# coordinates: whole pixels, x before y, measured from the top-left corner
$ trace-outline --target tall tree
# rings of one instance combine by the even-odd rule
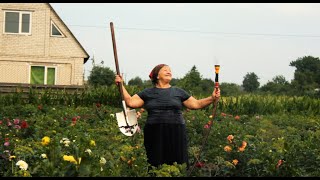
[[[297,89],[298,89],[303,92],[308,91],[312,91],[315,89],[320,87],[320,62],[319,58],[314,57],[310,56],[305,56],[303,57],[298,59],[294,61],[290,62],[290,66],[292,66],[296,68],[295,72],[294,73],[294,80],[292,81],[292,85]]]
[[[143,86],[143,82],[141,78],[137,76],[137,77],[134,78],[129,80],[128,82],[129,83],[127,84],[132,86],[133,85],[141,87]]]
[[[253,72],[249,72],[251,73],[247,73],[244,77],[243,83],[242,85],[245,91],[249,92],[253,92],[257,90],[259,88],[260,84],[258,80],[259,79],[257,75]]]
[[[290,94],[291,91],[290,84],[285,78],[283,75],[277,75],[271,80],[273,81],[269,81],[259,89],[264,92],[267,92],[275,94]]]
[[[181,79],[179,81],[177,84],[177,86],[181,87],[193,94],[194,93],[198,93],[202,90],[201,89],[199,86],[202,78],[195,65],[194,65],[188,73]]]
[[[114,84],[115,72],[110,69],[109,67],[97,66],[93,66],[93,67],[88,78],[88,81],[89,85],[95,86],[95,87],[99,85],[104,85],[109,86],[113,84]]]
[[[241,94],[242,93],[241,88],[241,86],[234,83],[222,83],[220,84],[221,94],[223,96],[236,96]]]

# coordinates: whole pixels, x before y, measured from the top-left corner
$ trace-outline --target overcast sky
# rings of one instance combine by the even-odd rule
[[[241,85],[244,77],[247,73],[254,72],[259,78],[260,85],[263,85],[278,75],[283,75],[290,83],[294,76],[295,67],[289,66],[290,62],[305,56],[320,57],[320,4],[316,3],[230,3],[50,3],[60,17],[69,28],[91,57],[95,58],[96,64],[103,62],[103,66],[108,67],[116,72],[111,36],[110,21],[114,24],[120,71],[124,76],[126,82],[137,76],[146,81],[150,72],[155,65],[162,63],[168,64],[172,68],[174,78],[181,78],[185,75],[195,66],[203,78],[208,78],[214,80],[214,64],[221,65],[219,78],[219,82],[235,83]],[[85,64],[85,76],[89,76],[92,66],[92,59]]]

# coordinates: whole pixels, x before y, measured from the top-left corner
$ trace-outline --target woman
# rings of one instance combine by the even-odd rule
[[[165,64],[160,64],[154,67],[149,76],[154,86],[154,87],[145,89],[135,95],[131,96],[123,86],[124,99],[126,103],[126,105],[132,108],[139,108],[144,107],[148,113],[146,123],[144,129],[144,144],[149,164],[156,167],[162,164],[172,165],[175,161],[179,164],[186,163],[189,167],[188,160],[187,137],[185,121],[182,115],[182,110],[183,106],[189,109],[201,109],[211,104],[220,97],[220,89],[214,90],[212,96],[198,100],[191,96],[185,91],[179,88],[170,86],[170,82],[172,79],[172,75],[170,67]],[[115,82],[118,83],[122,82],[122,77],[116,74]]]

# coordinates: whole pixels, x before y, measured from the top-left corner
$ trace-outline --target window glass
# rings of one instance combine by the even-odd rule
[[[5,32],[12,33],[19,33],[19,13],[15,12],[6,12],[5,19]]]
[[[62,35],[54,24],[52,22],[52,35],[55,36],[62,36]]]
[[[30,14],[22,14],[22,32],[25,33],[29,33],[30,31]]]

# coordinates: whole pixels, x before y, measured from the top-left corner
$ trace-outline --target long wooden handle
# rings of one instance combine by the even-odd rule
[[[115,59],[116,71],[117,75],[120,75],[119,65],[118,60],[117,49],[116,45],[115,34],[114,29],[113,22],[110,22],[111,33],[113,45],[114,59]],[[124,100],[124,98],[122,86],[122,82],[118,84],[119,89],[121,96],[122,100]]]

